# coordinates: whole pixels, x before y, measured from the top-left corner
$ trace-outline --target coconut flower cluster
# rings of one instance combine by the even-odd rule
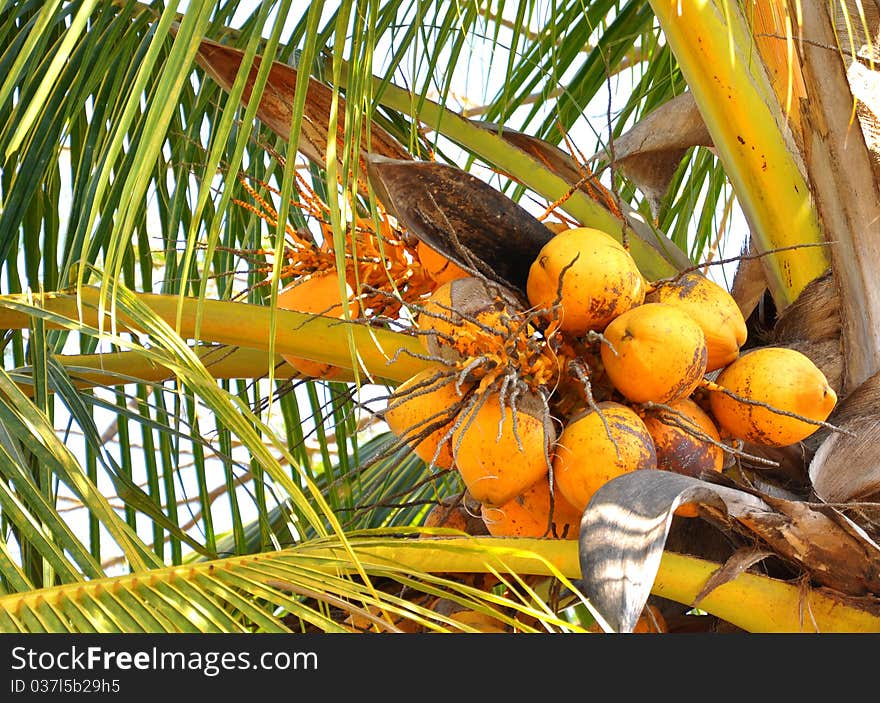
[[[760,347],[743,352],[748,330],[738,305],[725,289],[693,270],[667,280],[647,281],[626,248],[611,235],[593,228],[580,227],[558,232],[541,250],[529,270],[525,305],[487,281],[461,272],[438,287],[417,309],[416,328],[434,365],[395,389],[384,415],[392,431],[430,465],[458,472],[471,498],[480,504],[483,521],[491,535],[575,538],[580,516],[597,490],[611,479],[635,470],[662,469],[696,476],[722,471],[744,442],[780,447],[798,443],[824,425],[838,398],[819,368],[802,353],[782,347]],[[679,506],[679,516],[698,515],[696,506]]]
[[[423,298],[445,281],[465,275],[464,271],[418,241],[407,236],[380,206],[375,217],[355,217],[347,223],[340,242],[335,238],[328,206],[311,188],[301,174],[297,173],[296,185],[298,198],[294,204],[317,224],[318,236],[310,230],[298,230],[289,225],[285,229],[285,247],[280,264],[280,277],[286,282],[277,295],[277,307],[283,309],[341,319],[355,319],[367,322],[397,320],[404,307]],[[350,380],[351,374],[346,369],[290,355],[281,355],[301,376],[332,380]],[[268,223],[273,228],[278,226],[278,212],[242,175],[238,180],[253,202],[235,198],[234,202]],[[263,188],[277,195],[278,191],[261,182]],[[264,257],[268,252],[260,250],[249,254]]]

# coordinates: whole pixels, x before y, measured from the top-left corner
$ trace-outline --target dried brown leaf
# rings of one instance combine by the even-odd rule
[[[309,78],[300,136],[296,149],[318,166],[325,166],[329,134],[330,114],[333,98],[333,89],[310,76]],[[283,62],[273,61],[257,112],[257,117],[283,139],[289,141],[298,71]],[[245,52],[208,40],[202,40],[196,58],[197,63],[226,91],[230,91],[242,64]],[[396,159],[412,158],[404,147],[378,124],[372,123],[363,133],[361,145],[362,155],[367,151]],[[340,163],[344,155],[345,101],[341,95],[338,99],[338,116],[337,130],[333,138],[336,142]],[[242,97],[242,105],[249,101],[262,58],[258,55],[253,61]],[[361,174],[365,173],[365,164],[361,160]]]
[[[877,500],[880,496],[880,395],[880,373],[876,373],[840,401],[828,421],[848,431],[844,433],[822,433],[824,438],[815,453],[809,467],[809,474],[815,494],[828,503],[841,503]]]
[[[367,160],[369,177],[379,199],[408,231],[426,244],[466,270],[475,271],[492,281],[509,289],[515,297],[524,297],[529,269],[541,248],[555,233],[508,197],[477,177],[457,167],[434,162],[393,160],[379,155],[370,155]]]
[[[579,539],[581,575],[580,589],[615,631],[631,632],[651,592],[675,509],[684,502],[695,502],[703,506],[715,520],[727,521],[728,526],[750,537],[785,561],[801,569],[817,583],[847,595],[861,595],[880,592],[880,548],[861,528],[839,512],[827,506],[787,500],[660,470],[639,470],[612,479],[595,494],[584,512]]]
[[[734,579],[757,563],[775,554],[771,551],[747,547],[738,550],[718,569],[712,574],[697,595],[691,605],[696,606],[715,589]]]
[[[741,253],[743,257],[737,266],[730,292],[741,311],[745,319],[749,318],[757,307],[767,290],[767,279],[763,264],[759,258],[752,258],[757,253],[749,238],[749,241]]]
[[[646,115],[630,130],[613,141],[601,156],[609,159],[644,192],[656,214],[673,176],[687,150],[694,146],[713,147],[713,141],[691,93],[687,92],[673,98]]]

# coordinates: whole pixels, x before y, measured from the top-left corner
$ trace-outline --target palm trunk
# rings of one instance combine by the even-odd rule
[[[854,389],[880,369],[880,289],[877,285],[877,277],[880,272],[880,189],[874,177],[871,159],[858,121],[853,118],[854,101],[847,80],[846,71],[826,5],[815,0],[802,0],[803,22],[801,39],[797,45],[809,99],[802,102],[802,118],[804,126],[804,158],[822,228],[829,243],[834,277],[839,291],[845,371],[844,392]]]

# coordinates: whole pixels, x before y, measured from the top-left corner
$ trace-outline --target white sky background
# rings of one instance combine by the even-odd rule
[[[492,40],[474,39],[467,61],[461,62],[464,69],[452,77],[450,108],[454,110],[472,107],[490,102],[501,88],[505,79],[506,55],[494,58],[488,54]],[[588,105],[582,118],[568,136],[574,145],[586,155],[592,154],[598,147],[597,134],[607,135],[608,105],[609,95],[602,90],[594,104]],[[718,256],[725,257],[737,256],[747,230],[746,223],[737,209],[731,225],[740,236],[729,236]],[[631,89],[631,73],[625,72],[611,79],[612,113],[624,104]],[[182,466],[177,473],[178,495],[198,496],[194,473],[189,467]],[[78,534],[87,535],[87,516],[84,510],[72,510],[68,515],[69,521]],[[67,439],[68,446],[81,459],[84,455],[83,443],[76,435]],[[251,503],[244,495],[240,502],[245,522],[256,517]],[[731,280],[733,269],[722,271],[713,266],[708,275],[720,281]],[[309,3],[295,1],[290,27],[307,8]],[[62,164],[62,192],[70,190],[69,164]],[[157,242],[161,236],[161,226],[154,210],[147,222],[155,229]],[[224,524],[222,511],[218,511],[214,517],[217,532],[231,527],[231,522]],[[143,519],[141,534],[146,541],[152,540],[151,523]],[[378,47],[376,53],[377,63],[385,60],[391,48],[387,45]],[[522,205],[538,214],[544,209],[542,205],[523,201]],[[65,417],[61,405],[55,425],[63,432]],[[99,483],[106,495],[114,495],[114,490],[107,480]],[[475,173],[491,179],[492,174],[485,169],[476,169]],[[455,146],[444,143],[445,153],[456,153]],[[186,509],[180,509],[182,523],[187,521]],[[99,409],[95,414],[100,428],[102,415]],[[112,540],[108,539],[105,544],[108,549],[112,547]],[[247,466],[247,456],[238,456]],[[222,482],[222,475],[217,471],[216,479]],[[220,506],[225,499],[221,498],[215,505]],[[411,66],[412,62],[404,61],[403,66]],[[67,224],[62,220],[62,233]],[[532,31],[540,31],[540,27],[532,27]],[[277,422],[276,426],[281,432],[282,426]],[[108,558],[114,555],[108,552],[104,556]],[[282,42],[289,35],[286,30]],[[381,65],[374,72],[381,73]],[[106,415],[108,423],[113,419]]]

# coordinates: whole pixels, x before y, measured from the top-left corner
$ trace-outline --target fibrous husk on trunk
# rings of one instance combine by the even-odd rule
[[[779,313],[770,340],[773,345],[792,348],[806,355],[823,373],[831,386],[838,395],[842,395],[844,378],[844,358],[841,346],[841,324],[839,299],[831,269],[808,284],[795,301]]]
[[[847,52],[847,76],[851,91],[856,101],[856,114],[871,156],[875,178],[880,182],[880,43],[880,3],[875,0],[840,0],[831,10],[836,32],[841,39],[842,49]]]
[[[814,492],[821,500],[838,505],[839,509],[844,510],[870,534],[880,535],[880,440],[880,371],[845,397],[828,419],[847,433],[822,433],[822,439],[808,468]]]
[[[800,296],[779,314],[773,330],[774,342],[783,344],[793,340],[808,340],[816,342],[839,338],[840,334],[839,303],[832,273],[830,269],[824,275],[817,278],[805,287]]]

